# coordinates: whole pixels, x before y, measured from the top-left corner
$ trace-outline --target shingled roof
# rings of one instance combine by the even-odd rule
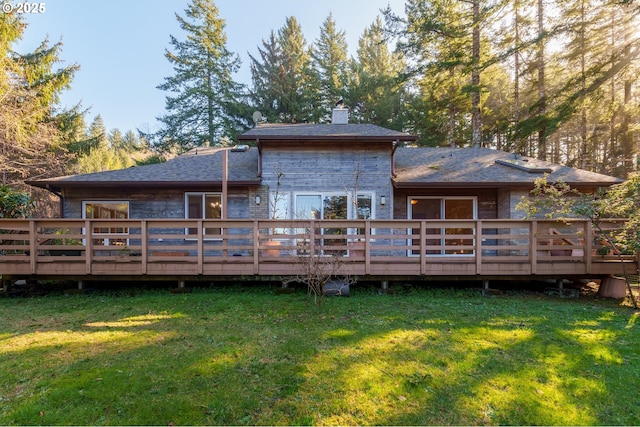
[[[125,169],[69,176],[26,182],[30,185],[55,190],[62,187],[81,186],[113,186],[134,185],[138,187],[180,187],[204,185],[216,185],[222,183],[222,174],[223,148],[198,148],[163,163],[133,167]],[[246,151],[235,152],[230,150],[228,168],[228,185],[258,185],[260,181],[257,175],[258,149],[249,147]]]
[[[609,186],[623,181],[617,178],[584,170],[563,166],[511,153],[485,148],[399,148],[395,154],[395,176],[393,180],[396,187],[419,187],[430,186],[473,187],[531,185],[537,177],[542,177],[547,172],[549,182],[563,181],[574,186]]]
[[[264,141],[268,140],[287,141],[295,140],[298,141],[304,140],[327,141],[353,141],[357,140],[364,141],[416,141],[418,137],[406,133],[384,128],[373,124],[262,124],[238,136],[238,140],[243,141]]]
[[[617,178],[584,170],[572,168],[487,148],[398,148],[395,153],[395,175],[392,179],[397,188],[440,187],[488,187],[531,186],[536,178],[548,173],[549,182],[562,181],[575,186],[609,186],[623,181]],[[198,148],[164,163],[135,167],[119,170],[69,176],[26,182],[31,185],[57,191],[64,187],[107,187],[186,188],[218,186],[222,184],[222,168],[223,148]],[[236,152],[229,150],[228,185],[261,185],[258,173],[258,148],[248,146],[246,151]],[[327,138],[335,127],[333,138],[345,138],[352,126],[362,129],[382,130],[387,133],[386,138],[396,138],[404,134],[371,125],[294,125],[295,129],[308,126],[324,128]],[[291,129],[290,136],[298,132]],[[272,126],[260,126],[265,130]],[[335,136],[339,130],[341,136]]]

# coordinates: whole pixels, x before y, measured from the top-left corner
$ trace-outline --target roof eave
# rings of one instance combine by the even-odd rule
[[[417,141],[418,137],[411,135],[385,136],[375,136],[355,135],[351,136],[329,135],[240,135],[236,138],[240,141],[257,141],[261,142],[268,141],[281,141],[285,142],[308,141],[326,142],[330,141],[341,142],[352,142],[356,141],[361,142],[384,142],[407,141],[413,142]]]
[[[533,187],[535,182],[448,182],[420,182],[410,181],[392,180],[393,186],[400,189],[436,188],[458,188],[462,187],[467,188],[503,188],[508,187],[512,188],[521,187]],[[623,181],[618,182],[567,182],[565,183],[571,187],[578,188],[609,187]]]
[[[53,191],[58,191],[63,188],[80,188],[84,187],[99,188],[121,188],[124,186],[131,188],[202,188],[222,185],[222,181],[183,181],[179,182],[173,181],[108,181],[59,181],[55,182],[47,181],[24,181],[28,185]],[[260,180],[227,181],[228,187],[240,187],[256,185],[260,185]]]

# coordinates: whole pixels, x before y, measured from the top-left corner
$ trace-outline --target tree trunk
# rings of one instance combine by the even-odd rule
[[[472,42],[472,88],[472,144],[474,148],[481,147],[482,141],[482,123],[480,105],[480,72],[479,68],[480,64],[480,15],[479,0],[473,1],[473,19]]]
[[[517,126],[520,120],[520,90],[519,86],[520,68],[520,56],[519,52],[520,38],[519,5],[519,0],[515,0],[514,3],[514,78],[514,96],[513,119],[513,125]],[[521,147],[520,141],[513,141],[516,143],[514,148],[516,152],[523,153],[525,152],[524,147]]]
[[[538,0],[538,51],[537,55],[538,79],[538,114],[541,123],[538,133],[537,158],[541,160],[546,160],[546,126],[544,123],[546,112],[545,76],[545,55],[544,51],[545,45],[544,18],[544,0]]]
[[[592,153],[588,153],[587,128],[587,116],[584,95],[581,101],[582,106],[581,109],[580,134],[579,167],[583,169],[587,169],[587,156],[591,157]],[[583,93],[585,92],[586,88],[586,30],[585,0],[581,0],[581,16],[580,39],[581,88]]]

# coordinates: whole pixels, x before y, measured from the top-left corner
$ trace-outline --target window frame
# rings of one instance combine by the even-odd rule
[[[303,192],[294,192],[292,199],[289,204],[293,205],[293,209],[290,209],[292,215],[294,219],[310,219],[308,218],[302,218],[297,216],[297,196],[320,196],[320,200],[322,212],[322,218],[316,218],[319,219],[324,219],[324,201],[326,197],[333,197],[337,196],[346,197],[347,207],[347,218],[344,220],[359,219],[352,200],[354,194],[353,192],[337,191],[305,191]],[[357,195],[358,197],[369,196],[371,201],[371,211],[369,219],[375,219],[376,215],[375,202],[375,191],[358,191]]]
[[[82,200],[82,219],[110,220],[111,219],[130,219],[130,201],[126,200]],[[101,204],[106,205],[111,204],[126,205],[126,218],[87,218],[87,205],[91,205],[93,204],[97,205]],[[108,232],[96,232],[94,228],[91,233],[94,240],[103,239],[103,246],[109,246],[113,243],[113,240],[125,240],[124,245],[129,245],[129,237],[116,238],[112,238],[111,242],[109,237],[100,238],[101,235],[114,234],[118,234],[124,236],[129,236],[129,232],[128,227],[123,227],[123,232],[120,232],[111,230]],[[83,235],[87,232],[86,228],[83,228]],[[86,239],[83,239],[83,245],[86,245]]]
[[[407,196],[407,215],[408,219],[413,219],[413,206],[411,202],[413,200],[440,200],[440,216],[442,220],[446,220],[445,214],[446,212],[446,208],[445,204],[446,200],[470,200],[472,203],[472,217],[470,220],[478,220],[478,196]],[[439,254],[427,253],[426,256],[431,257],[460,256],[475,256],[475,250],[473,250],[469,253],[460,253],[462,254],[449,253],[448,254],[444,248],[441,249]],[[477,231],[475,227],[471,230],[474,237],[472,240],[472,245],[475,246],[477,235],[476,236]],[[407,249],[408,256],[420,256],[419,252],[415,254],[416,250]],[[446,237],[441,237],[439,240],[441,241],[440,245],[444,246]],[[440,228],[440,235],[445,236],[445,232],[446,228]],[[414,239],[409,238],[407,244],[412,246],[412,240]],[[412,229],[408,229],[408,234],[414,234]]]
[[[201,192],[196,191],[192,192],[184,192],[184,208],[185,206],[184,215],[185,219],[219,220],[222,219],[222,213],[224,208],[222,194],[221,192]],[[217,196],[220,201],[220,218],[205,218],[205,211],[206,197],[208,196]],[[202,218],[191,218],[189,210],[189,197],[197,195],[201,197],[200,203],[201,203],[200,207],[202,211]],[[219,232],[216,234],[207,234],[206,232],[207,228],[203,227],[202,233],[204,241],[205,240],[213,241],[222,239],[223,230],[222,227],[215,229]],[[185,240],[197,240],[197,230],[194,228],[195,233],[191,232],[192,228],[185,227]],[[206,237],[208,236],[216,236],[214,237]]]

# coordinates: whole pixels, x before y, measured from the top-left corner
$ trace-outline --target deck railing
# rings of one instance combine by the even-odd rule
[[[108,220],[52,219],[24,220],[0,219],[0,276],[135,276],[139,275],[177,277],[202,276],[295,275],[306,257],[321,257],[328,262],[339,260],[341,269],[353,275],[390,276],[413,276],[422,275],[445,276],[601,275],[622,273],[620,260],[636,268],[636,257],[632,255],[619,256],[596,236],[588,221],[574,220],[570,223],[548,220],[193,220],[147,219]],[[612,220],[605,225],[614,230],[618,223]]]

